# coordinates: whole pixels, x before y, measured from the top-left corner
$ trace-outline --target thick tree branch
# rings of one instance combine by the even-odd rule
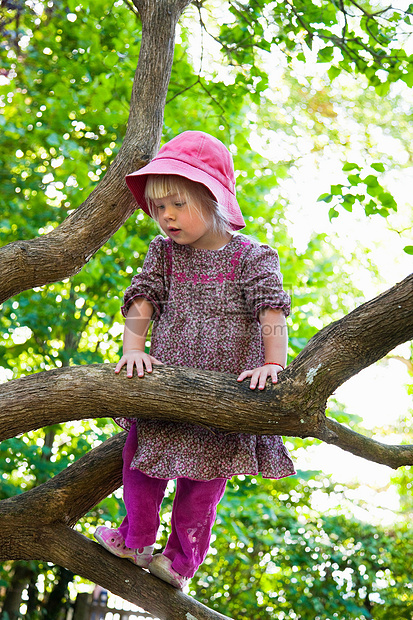
[[[95,543],[70,528],[86,512],[120,485],[122,467],[121,450],[127,433],[120,433],[86,455],[49,481],[25,493],[0,502],[0,560],[20,559],[49,561],[67,568],[76,574],[97,583],[164,620],[177,620],[181,618],[192,617],[202,620],[230,620],[225,616],[213,611],[125,560],[117,558]]]
[[[115,376],[113,363],[68,367],[31,375],[0,386],[0,440],[47,425],[72,420],[99,417],[117,417],[122,416],[183,421],[219,428],[223,430],[265,434],[277,433],[308,436],[309,420],[296,420],[295,412],[303,397],[298,392],[293,399],[286,389],[287,383],[281,379],[276,387],[268,387],[264,392],[250,391],[247,382],[238,385],[235,375],[231,375],[189,368],[180,368],[168,366],[158,367],[143,379],[136,377],[127,380],[125,371]],[[315,414],[306,410],[306,418],[312,418]],[[318,426],[316,418],[310,428]]]
[[[363,304],[341,319],[321,330],[311,339],[306,347],[288,367],[288,372],[294,375],[294,379],[299,387],[303,382],[315,387],[314,392],[310,390],[308,395],[316,394],[318,399],[327,398],[342,384],[361,370],[378,361],[398,345],[413,338],[413,273],[402,281],[375,298]]]
[[[17,545],[16,549],[20,549],[21,545],[18,541],[20,533],[17,529],[14,535],[4,533],[10,519],[10,524],[24,513],[30,513],[32,518],[29,522],[31,527],[35,524],[42,527],[59,522],[71,528],[85,514],[122,484],[122,450],[127,436],[127,432],[121,432],[92,450],[50,480],[26,492],[0,502],[0,512],[3,520],[0,529],[0,546],[1,554],[5,554],[5,550],[8,545],[7,558],[13,551],[10,545]],[[7,539],[12,540],[16,539],[14,543],[7,543]]]
[[[70,527],[74,526],[78,520],[101,501],[122,485],[122,450],[126,440],[127,432],[122,432],[117,434],[86,454],[50,480],[23,494],[10,499],[10,503],[21,506],[36,517],[36,523],[40,525],[47,525],[58,521]]]
[[[159,0],[155,2],[136,0],[135,3],[142,17],[142,38],[140,54],[132,92],[130,117],[124,143],[105,176],[83,204],[58,227],[48,234],[34,239],[14,242],[0,248],[0,303],[21,291],[63,279],[76,274],[93,255],[132,214],[136,206],[124,181],[125,175],[145,165],[158,150],[162,131],[163,113],[173,59],[175,26],[184,8],[188,5],[190,0]]]
[[[412,292],[413,275],[402,282],[319,332],[280,377],[278,385],[270,385],[262,392],[249,390],[248,381],[238,385],[235,376],[189,368],[158,367],[143,379],[127,379],[124,372],[117,376],[110,364],[64,368],[32,375],[0,386],[0,439],[59,422],[96,417],[110,417],[125,416],[190,422],[231,432],[237,431],[255,434],[275,434],[303,437],[311,436],[338,445],[344,449],[394,467],[413,463],[411,448],[404,446],[380,446],[371,439],[356,435],[366,448],[365,453],[349,440],[345,428],[326,420],[325,411],[327,399],[339,385],[362,369],[384,356],[398,344],[413,336]]]

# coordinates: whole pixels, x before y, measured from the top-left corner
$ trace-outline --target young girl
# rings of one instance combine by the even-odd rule
[[[246,226],[235,196],[235,177],[231,154],[219,140],[203,132],[187,131],[168,142],[147,166],[126,177],[126,181],[141,208],[158,222],[165,236],[157,236],[151,243],[142,268],[126,291],[122,313],[126,317],[122,357],[116,367],[116,374],[126,365],[127,377],[132,377],[135,367],[140,378],[159,364],[191,367],[238,374],[238,382],[250,377],[250,389],[264,389],[268,377],[274,383],[286,364],[287,338],[285,319],[289,312],[289,296],[283,291],[277,251],[233,232]],[[127,515],[118,529],[98,527],[94,537],[116,556],[124,557],[178,588],[183,588],[205,559],[218,504],[223,495],[227,479],[237,474],[257,474],[276,479],[296,473],[281,437],[228,433],[191,424],[154,420],[121,418],[116,421],[129,431],[123,454],[124,499]],[[152,555],[160,522],[159,511],[169,479],[177,479],[170,534],[164,553]],[[145,353],[146,334],[153,319],[150,354]]]

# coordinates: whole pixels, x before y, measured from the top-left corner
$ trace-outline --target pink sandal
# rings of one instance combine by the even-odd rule
[[[96,528],[94,535],[95,539],[106,549],[114,555],[121,558],[126,558],[138,566],[145,568],[148,568],[153,556],[151,555],[155,546],[149,546],[138,549],[133,549],[126,547],[123,537],[117,529],[112,529],[104,526],[100,526]]]
[[[155,554],[153,557],[149,565],[149,570],[152,574],[175,587],[182,590],[186,584],[190,581],[190,578],[181,575],[172,568],[172,561],[163,554]]]

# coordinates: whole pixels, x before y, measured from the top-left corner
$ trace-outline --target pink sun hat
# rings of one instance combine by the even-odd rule
[[[245,222],[235,194],[235,177],[233,161],[230,152],[220,140],[206,133],[198,131],[185,131],[166,143],[149,163],[137,171],[126,176],[126,184],[134,196],[140,208],[150,216],[150,210],[144,196],[147,177],[151,174],[169,174],[181,176],[204,185],[210,190],[218,204],[223,208],[226,217],[234,230],[245,228]]]

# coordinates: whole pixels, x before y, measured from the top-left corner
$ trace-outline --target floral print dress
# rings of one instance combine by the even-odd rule
[[[289,314],[290,298],[283,288],[277,252],[268,246],[260,244],[240,234],[233,236],[229,243],[219,250],[204,250],[178,244],[159,235],[151,243],[141,271],[132,278],[131,284],[126,290],[122,312],[125,317],[133,300],[142,297],[150,301],[155,310],[153,321],[150,354],[166,364],[237,374],[245,370],[260,367],[264,361],[264,350],[259,319],[260,309],[266,307],[282,309],[285,315]],[[295,473],[294,466],[280,436],[258,436],[242,433],[227,433],[187,423],[129,418],[116,418],[116,423],[128,430],[136,424],[138,446],[131,466],[153,477],[165,479],[184,477],[196,480],[210,480],[216,478],[230,478],[236,474],[261,474],[265,477],[278,479]]]

